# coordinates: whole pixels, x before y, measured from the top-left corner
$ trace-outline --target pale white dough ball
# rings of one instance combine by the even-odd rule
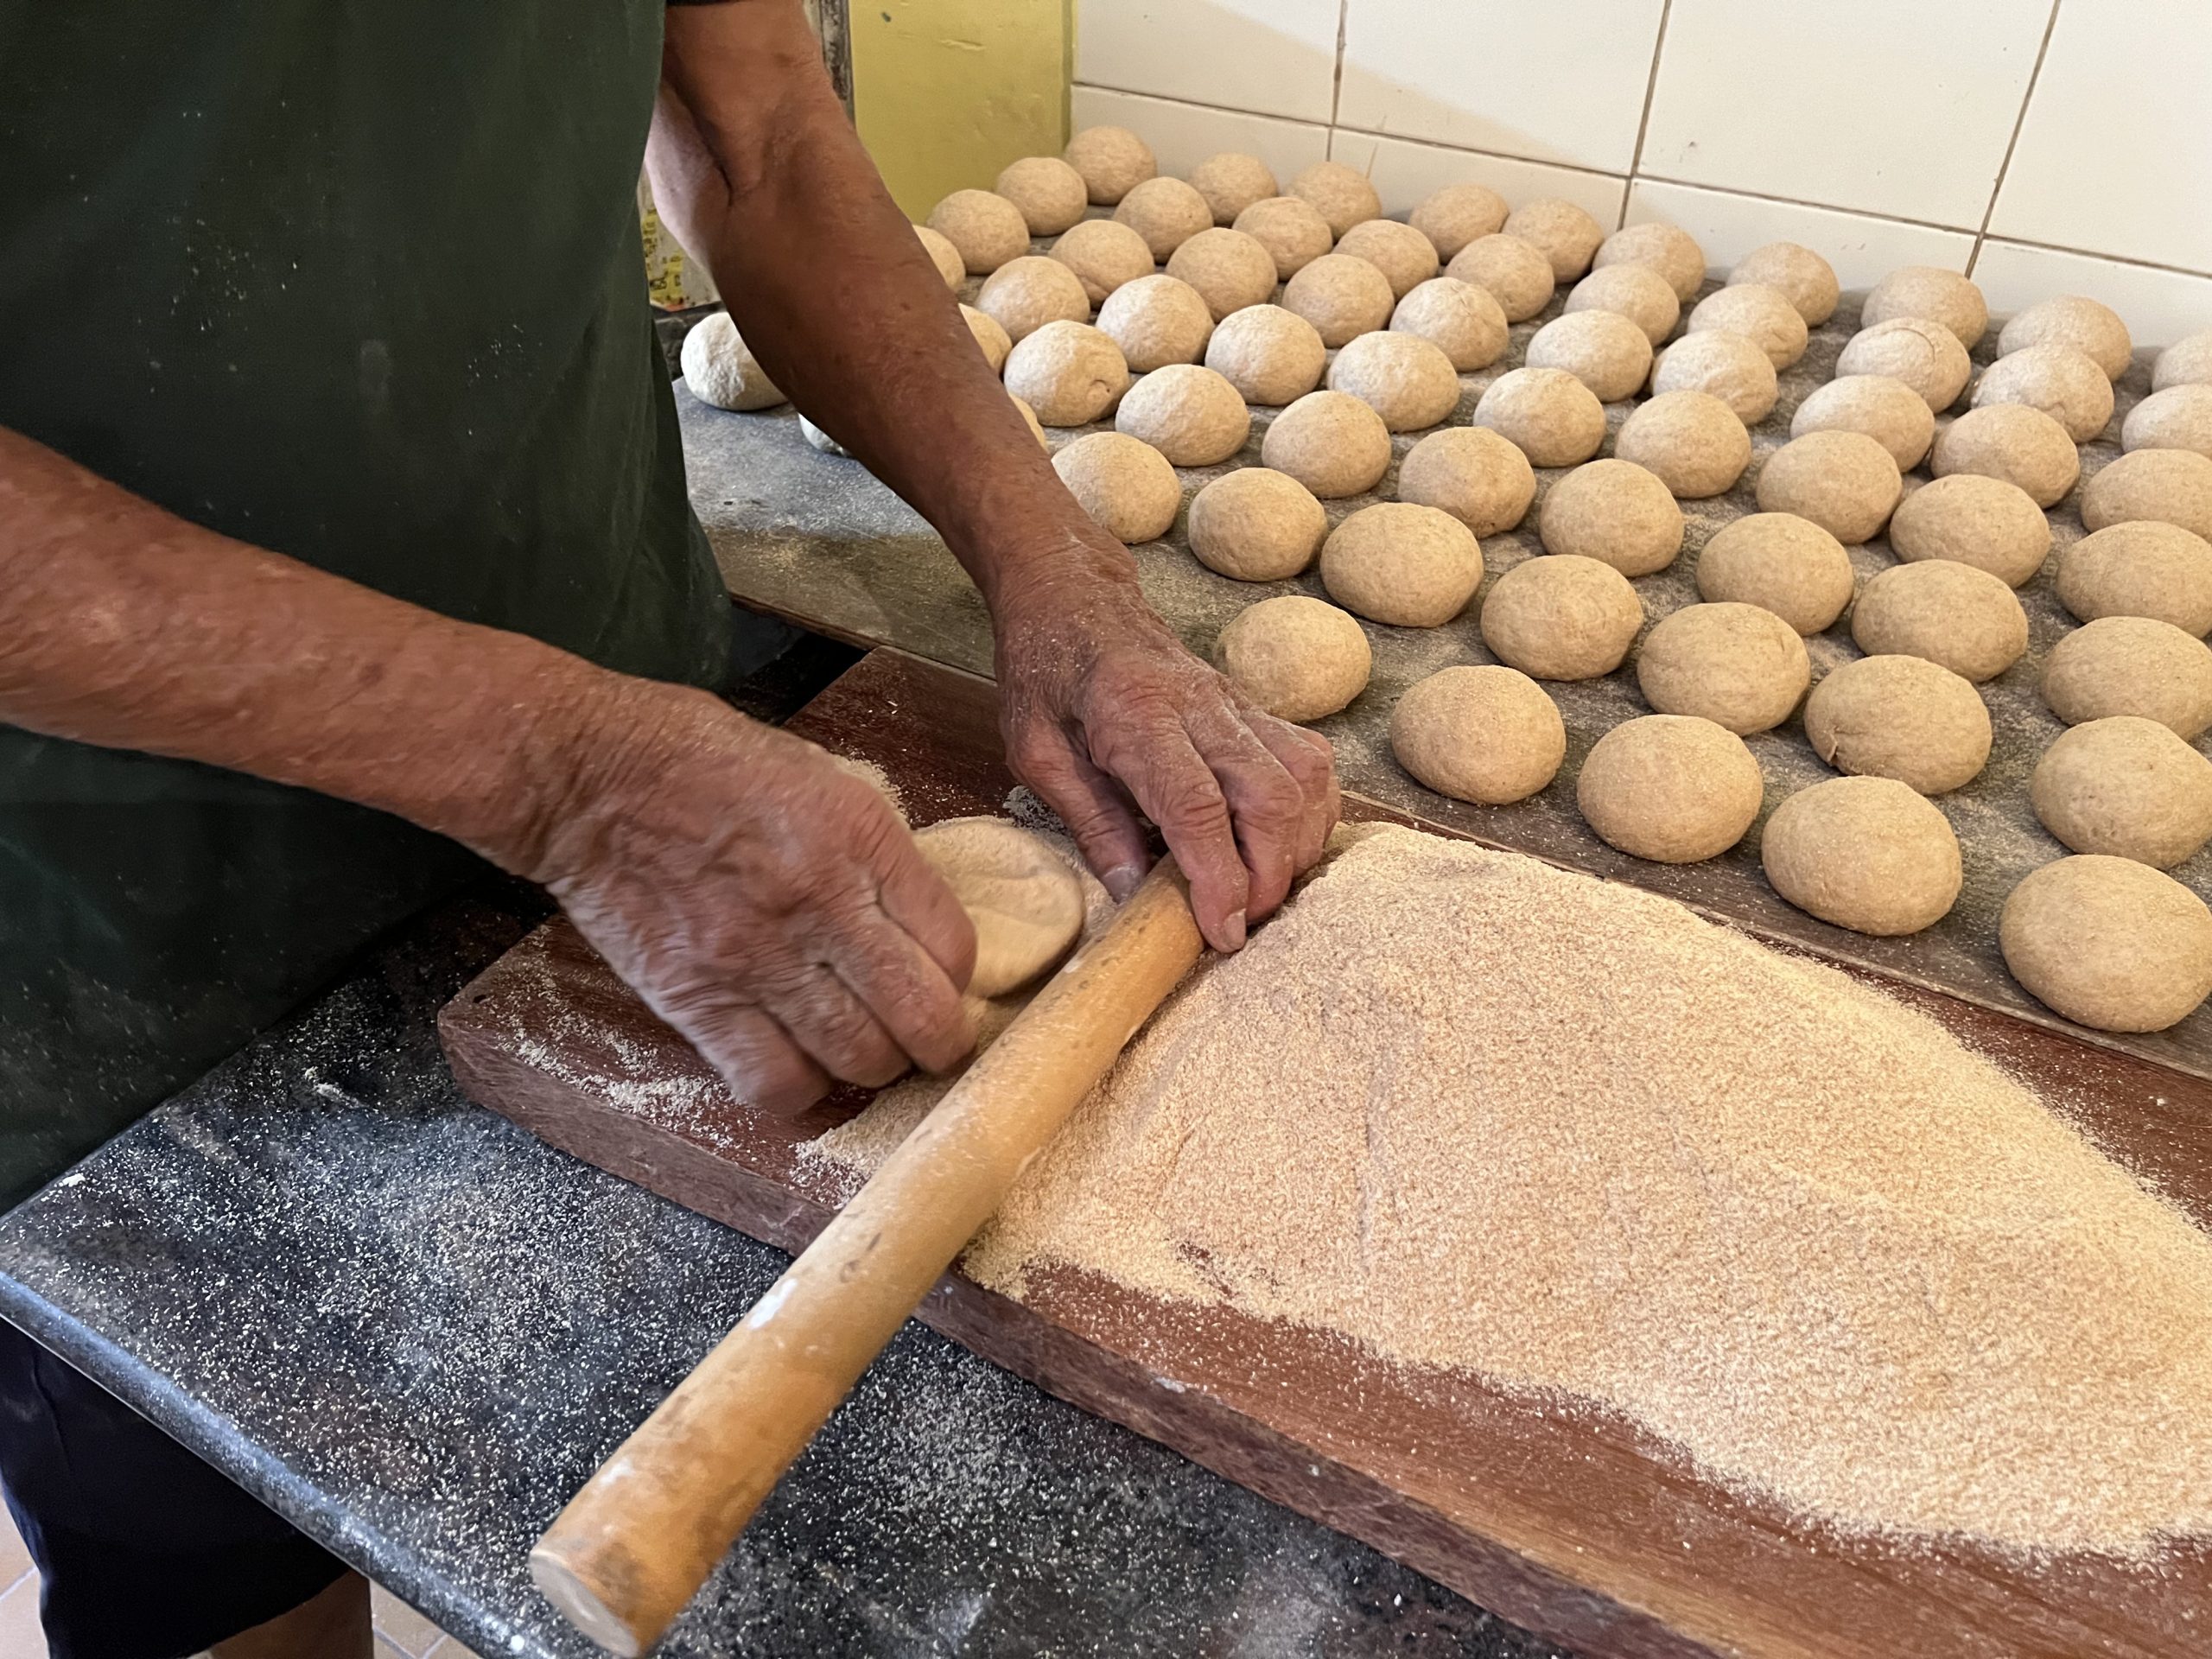
[[[787,401],[747,347],[733,319],[725,312],[715,312],[701,320],[684,336],[679,357],[685,384],[695,397],[716,408],[753,412]]]

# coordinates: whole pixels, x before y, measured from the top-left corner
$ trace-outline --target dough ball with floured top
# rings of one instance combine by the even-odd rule
[[[1001,372],[1007,358],[1010,353],[1013,342],[1006,329],[993,316],[963,302],[959,309],[972,337],[995,374]]]
[[[1267,249],[1274,263],[1278,279],[1286,282],[1313,260],[1329,252],[1335,238],[1327,220],[1308,202],[1294,194],[1268,198],[1251,205],[1237,216],[1233,228],[1253,237]]]
[[[1014,346],[1005,364],[1003,378],[1009,391],[1027,404],[1044,423],[1058,427],[1080,426],[1096,420],[1113,406],[1128,387],[1128,369],[1117,345],[1101,331],[1085,323],[1063,321],[1045,324]]]
[[[2212,991],[2212,913],[2194,893],[2168,875],[2131,859],[2080,854],[2042,867],[2016,886],[2000,912],[1999,942],[2007,967],[2023,986],[2055,1012],[2082,1025],[2118,1033],[2166,1030],[2193,1012]]]
[[[2155,617],[2200,639],[2212,631],[2212,543],[2182,527],[2152,519],[2115,524],[2093,532],[2066,550],[2061,558],[2055,583],[2057,598],[2075,618],[2086,623],[2110,614]]]
[[[1503,355],[1509,339],[1509,327],[1503,311],[1488,290],[1455,278],[1440,276],[1417,284],[1400,300],[1391,315],[1389,329],[1425,339],[1442,350],[1456,372],[1465,372],[1486,367]]]
[[[1936,480],[1907,493],[1892,515],[1887,535],[1892,550],[1902,560],[1949,559],[1989,571],[2014,588],[2022,587],[2040,571],[2053,543],[2049,521],[2028,494],[2009,483],[1974,474],[1961,474]]]
[[[1192,555],[1215,572],[1236,580],[1255,582],[1282,580],[1302,574],[1316,558],[1329,529],[1325,512],[1313,494],[1293,477],[1265,467],[1244,467],[1228,473],[1205,486],[1192,499],[1187,523]]]
[[[1714,330],[1687,336],[1670,346],[1655,360],[1650,385],[1655,395],[1680,391],[1701,391],[1718,397],[1749,428],[1770,414],[1778,397],[1778,378],[1771,362],[1756,343],[1741,335]]]
[[[1987,572],[1948,560],[1930,560],[1885,569],[1866,584],[1852,612],[1853,641],[1867,654],[1906,654],[1932,660],[1977,684],[2005,671],[2025,652],[2029,638],[2025,613],[2011,587]]]
[[[1726,285],[1700,301],[1690,313],[1686,331],[1691,334],[1716,330],[1743,335],[1758,345],[1778,371],[1789,367],[1804,355],[1809,337],[1805,321],[1786,296],[1778,289],[1758,284]]]
[[[1445,274],[1482,288],[1492,295],[1509,321],[1519,322],[1536,315],[1550,302],[1557,283],[1545,252],[1517,237],[1496,232],[1471,242],[1452,258]]]
[[[1586,210],[1560,198],[1541,198],[1524,203],[1508,215],[1503,228],[1504,233],[1524,240],[1544,253],[1555,282],[1573,282],[1587,271],[1606,233]]]
[[[1188,284],[1168,274],[1138,278],[1116,289],[1099,309],[1096,326],[1118,344],[1131,370],[1142,374],[1171,364],[1198,363],[1206,350],[1214,325],[1205,297]]]
[[[1364,173],[1341,162],[1325,161],[1309,167],[1292,179],[1288,193],[1310,205],[1327,225],[1333,238],[1341,238],[1357,224],[1379,217],[1382,211],[1380,198]]]
[[[2212,327],[2195,332],[2164,349],[2155,360],[2151,386],[2155,392],[2179,384],[2212,383]]]
[[[1059,157],[1033,156],[1017,160],[1002,169],[995,184],[995,193],[1014,204],[1021,213],[1032,237],[1056,236],[1082,219],[1088,200],[1086,182],[1072,166]]]
[[[957,291],[966,276],[965,264],[957,249],[943,234],[926,225],[918,224],[912,226],[918,239],[949,289]]]
[[[1065,264],[1043,256],[1025,256],[1001,265],[983,282],[977,296],[976,307],[999,322],[1011,341],[1018,342],[1049,321],[1089,322],[1092,310],[1081,281]]]
[[[1853,430],[1873,438],[1890,452],[1900,470],[1911,470],[1927,455],[1935,436],[1935,416],[1916,391],[1904,382],[1886,376],[1845,376],[1827,382],[1807,396],[1792,418],[1790,432],[1793,438],[1815,430]]]
[[[1039,837],[1010,822],[989,817],[946,820],[917,832],[916,849],[950,887],[976,927],[976,962],[967,988],[972,996],[1001,996],[1039,977],[1065,957],[1081,931],[1084,910],[1082,886],[1075,870]]]
[[[1933,445],[1931,469],[1937,478],[1967,473],[1996,478],[2020,487],[2042,507],[2050,508],[2071,491],[2080,474],[2079,451],[2063,427],[2049,415],[2023,404],[1993,404],[1962,413],[1939,433]]]
[[[1651,365],[1651,345],[1644,333],[1631,319],[1610,310],[1592,309],[1568,312],[1540,328],[1529,342],[1524,361],[1529,367],[1564,370],[1583,383],[1601,402],[1617,402],[1630,397],[1644,381]]]
[[[2165,726],[2147,718],[2120,715],[2070,727],[2047,748],[2030,779],[2030,799],[2038,818],[2052,835],[2075,852],[2130,858],[2163,870],[2187,860],[2212,837],[2212,763]]]
[[[2128,452],[2146,448],[2187,449],[2212,458],[2212,385],[2184,384],[2152,393],[2131,410],[2122,423],[2122,448]]]
[[[1287,474],[1324,500],[1355,495],[1373,488],[1387,471],[1391,457],[1390,435],[1381,416],[1365,403],[1343,391],[1317,391],[1299,398],[1275,417],[1263,435],[1262,456],[1264,466]]]
[[[1509,213],[1508,204],[1496,191],[1478,183],[1468,182],[1444,187],[1425,198],[1408,216],[1408,222],[1428,238],[1441,259],[1450,260],[1473,240],[1499,232]]]
[[[1224,461],[1243,448],[1250,434],[1250,414],[1242,397],[1222,375],[1198,365],[1172,364],[1143,376],[1122,399],[1116,416],[1116,429],[1153,445],[1177,467],[1204,467]]]
[[[1830,319],[1840,299],[1840,283],[1834,268],[1825,257],[1800,245],[1784,241],[1764,245],[1745,256],[1729,273],[1728,284],[1750,283],[1773,287],[1786,295],[1808,326],[1816,327]]]
[[[1220,321],[1208,343],[1205,359],[1207,366],[1224,375],[1249,404],[1279,408],[1313,391],[1319,382],[1326,363],[1325,347],[1318,330],[1303,317],[1276,305],[1255,304],[1231,313]]]
[[[1647,470],[1630,461],[1610,458],[1593,460],[1569,472],[1548,489],[1539,516],[1539,532],[1547,553],[1578,555],[1599,560],[1630,577],[1649,575],[1671,564],[1681,551],[1685,526],[1684,516],[1665,484]]]
[[[2098,438],[2110,421],[2114,408],[2113,388],[2093,359],[2073,347],[2055,344],[2025,347],[2001,358],[1984,371],[1975,385],[1972,401],[1976,409],[1997,404],[2017,404],[2039,410],[2054,418],[2077,444]]]
[[[1998,346],[2001,356],[2031,346],[2054,345],[2069,346],[2086,353],[2110,379],[2118,380],[2131,365],[2133,347],[2127,328],[2117,313],[2096,300],[2080,296],[2058,296],[2032,304],[2012,317],[2001,329]]]
[[[1207,202],[1215,226],[1230,226],[1239,213],[1255,202],[1277,195],[1280,188],[1272,169],[1261,158],[1243,152],[1219,152],[1199,163],[1188,175],[1188,181]]]
[[[1357,336],[1344,346],[1330,366],[1326,382],[1332,389],[1349,392],[1371,405],[1392,431],[1418,430],[1440,424],[1459,404],[1461,390],[1457,372],[1441,348],[1415,335],[1392,331],[1376,331]]]
[[[1593,264],[1598,271],[1624,265],[1651,269],[1665,280],[1679,305],[1694,301],[1707,276],[1705,252],[1694,238],[1676,226],[1655,222],[1626,226],[1607,237],[1598,249]]]
[[[2176,524],[2202,537],[2212,538],[2212,459],[2189,450],[2145,449],[2121,455],[2092,477],[2081,493],[2081,513],[2085,527],[2094,531],[2120,523],[2152,520]]]
[[[1157,162],[1153,151],[1140,136],[1125,127],[1100,124],[1075,132],[1064,150],[1064,158],[1084,179],[1090,203],[1106,207],[1118,204],[1135,186],[1157,175]]]
[[[1564,722],[1551,699],[1534,681],[1511,668],[1496,665],[1463,665],[1446,668],[1415,683],[1402,693],[1391,715],[1389,734],[1393,753],[1405,769],[1427,787],[1454,798],[1479,804],[1503,804],[1523,799],[1548,785],[1564,760],[1567,741]]]
[[[1911,386],[1937,412],[1955,404],[1972,375],[1972,362],[1965,348],[1942,323],[1922,317],[1895,318],[1865,328],[1850,339],[1839,355],[1835,372],[1840,375],[1881,375],[1898,378]]]
[[[1216,644],[1216,664],[1255,704],[1277,718],[1299,722],[1321,719],[1344,708],[1365,688],[1371,671],[1371,651],[1357,620],[1336,607],[1302,594],[1266,599],[1245,608],[1224,628]]]
[[[1116,288],[1154,273],[1154,262],[1145,239],[1128,226],[1109,219],[1083,220],[1054,240],[1049,256],[1067,266],[1079,278],[1093,307],[1099,306]]]
[[[1756,818],[1763,801],[1763,779],[1758,764],[1741,738],[1709,721],[1686,715],[1652,715],[1623,721],[1601,736],[1584,760],[1577,782],[1577,804],[1586,823],[1606,843],[1633,856],[1665,863],[1692,863],[1715,856],[1739,842]]]
[[[1371,263],[1346,255],[1330,253],[1309,262],[1286,283],[1281,305],[1313,323],[1327,347],[1341,347],[1360,334],[1383,328],[1395,303],[1389,280]]]
[[[1460,522],[1441,510],[1391,501],[1368,506],[1347,517],[1325,540],[1319,565],[1325,587],[1332,600],[1370,620],[1407,627],[1437,627],[1456,617],[1473,597],[1484,577],[1484,562],[1478,539]]]
[[[1521,524],[1534,498],[1536,478],[1527,457],[1517,446],[1497,432],[1482,426],[1450,426],[1423,437],[1406,455],[1400,467],[1396,490],[1400,500],[1437,508],[1451,513],[1479,538],[1498,534]]]
[[[1987,707],[1969,681],[1936,663],[1907,655],[1875,655],[1846,663],[1823,678],[1807,699],[1803,718],[1807,738],[1821,758],[1843,773],[1892,778],[1928,796],[1961,787],[1981,772],[1993,746],[1993,728]]]
[[[1213,226],[1212,211],[1201,194],[1183,180],[1161,176],[1143,181],[1131,188],[1116,207],[1112,219],[1132,228],[1144,239],[1154,261],[1164,262],[1188,239]]]
[[[1039,444],[1049,454],[1052,451],[1052,444],[1033,406],[1022,397],[1010,393],[1009,400]]]
[[[1616,436],[1615,453],[1620,458],[1635,461],[1659,476],[1679,499],[1704,499],[1722,494],[1734,486],[1750,463],[1752,450],[1747,428],[1722,401],[1707,393],[1686,391],[1661,393],[1635,408]]]
[[[1598,310],[1617,314],[1635,325],[1654,348],[1669,337],[1680,319],[1680,302],[1663,276],[1646,264],[1618,264],[1596,269],[1580,281],[1570,292],[1564,309],[1568,314]]]
[[[1006,199],[988,191],[964,189],[952,192],[934,206],[928,218],[929,226],[942,234],[958,251],[968,273],[984,276],[1029,251],[1030,232],[1020,209]]]
[[[1818,430],[1794,438],[1768,458],[1757,479],[1757,499],[1762,511],[1793,512],[1821,526],[1846,544],[1863,543],[1881,531],[1902,494],[1902,474],[1893,457],[1881,443],[1859,431]]]
[[[1608,563],[1577,555],[1547,555],[1526,560],[1506,572],[1493,584],[1482,608],[1479,627],[1485,645],[1503,662],[1538,679],[1575,681],[1597,677],[1618,668],[1643,620],[1643,605],[1627,578]]]
[[[1237,310],[1266,303],[1274,293],[1276,278],[1274,257],[1260,242],[1243,232],[1218,227],[1200,232],[1178,248],[1166,263],[1166,274],[1187,283],[1204,298],[1217,324]]]
[[[1148,444],[1119,432],[1096,432],[1076,439],[1054,454],[1052,465],[1086,512],[1115,538],[1130,545],[1158,539],[1170,530],[1181,503],[1181,487],[1169,461]]]
[[[1758,512],[1736,519],[1713,534],[1698,556],[1695,573],[1700,594],[1708,601],[1740,601],[1770,610],[1802,636],[1819,633],[1833,625],[1851,601],[1855,581],[1848,554],[1833,535],[1810,521],[1787,512]]]
[[[2039,690],[2050,711],[2070,725],[2123,715],[2153,719],[2191,741],[2212,726],[2212,651],[2202,640],[2170,624],[2151,618],[2114,615],[2088,623],[2061,638],[2045,658]]]
[[[1961,273],[1933,266],[1907,266],[1893,270],[1879,281],[1869,293],[1861,310],[1862,327],[1899,318],[1925,319],[1944,325],[1963,348],[1970,351],[1986,334],[1988,319],[1987,303],[1978,286]]]
[[[1580,379],[1561,369],[1524,367],[1500,375],[1481,395],[1472,417],[1474,424],[1493,429],[1519,447],[1535,466],[1548,467],[1574,466],[1595,454],[1605,438],[1605,417],[1602,404]]]
[[[1810,683],[1809,658],[1801,637],[1786,621],[1764,608],[1741,602],[1691,604],[1663,618],[1647,635],[1637,658],[1638,687],[1651,707],[1659,712],[1699,715],[1741,735],[1771,729],[1793,713]]]
[[[1435,247],[1421,232],[1405,223],[1376,217],[1357,223],[1340,237],[1333,251],[1340,255],[1364,259],[1382,271],[1390,285],[1394,301],[1405,297],[1415,286],[1437,276],[1441,266]]]
[[[1768,820],[1761,846],[1762,864],[1771,887],[1790,904],[1834,925],[1873,936],[1898,936],[1921,931],[1950,912],[1962,885],[1962,862],[1956,836],[1943,812],[1909,785],[1891,778],[1864,776],[1835,779],[1803,789],[1783,802]]]
[[[679,357],[685,384],[694,397],[716,408],[751,412],[787,401],[745,344],[733,319],[725,312],[715,312],[701,320],[684,336]]]

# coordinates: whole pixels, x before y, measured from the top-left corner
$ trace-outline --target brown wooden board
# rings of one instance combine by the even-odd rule
[[[2063,728],[2035,690],[2046,651],[2073,624],[2051,592],[2053,563],[2021,593],[2031,623],[2031,650],[2019,664],[1982,688],[1997,739],[1988,768],[1967,787],[1938,799],[1962,843],[1967,885],[1952,914],[1920,935],[1878,940],[1828,925],[1786,904],[1766,885],[1758,861],[1761,823],[1729,855],[1688,867],[1655,865],[1614,851],[1588,831],[1574,805],[1574,780],[1589,747],[1618,721],[1647,712],[1630,668],[1589,683],[1547,685],[1567,723],[1570,752],[1558,779],[1532,799],[1507,807],[1473,806],[1428,791],[1395,765],[1386,737],[1389,714],[1404,687],[1446,665],[1494,661],[1478,637],[1479,602],[1441,629],[1408,629],[1364,623],[1375,664],[1370,687],[1344,711],[1316,724],[1334,743],[1344,785],[1423,819],[1579,868],[1629,880],[1915,985],[1935,988],[2212,1079],[2212,1004],[2163,1033],[2094,1034],[2057,1019],[2010,978],[1997,947],[1997,914],[2005,895],[2032,868],[2067,852],[2032,817],[2025,785],[2037,758]],[[991,671],[990,622],[978,596],[930,528],[855,461],[823,455],[805,445],[790,410],[738,416],[700,404],[677,388],[694,498],[731,591],[740,600],[861,645],[888,645],[979,674]],[[1764,458],[1786,440],[1797,404],[1831,377],[1836,355],[1854,328],[1858,304],[1850,300],[1813,335],[1806,357],[1783,374],[1776,410],[1753,431],[1755,461],[1738,487],[1717,500],[1682,503],[1689,521],[1682,558],[1635,584],[1653,621],[1695,600],[1696,553],[1726,523],[1757,508],[1751,485]],[[1325,594],[1316,573],[1283,582],[1238,583],[1197,563],[1179,520],[1167,538],[1135,550],[1147,594],[1196,652],[1209,654],[1219,629],[1245,605],[1283,593]],[[1766,808],[1829,776],[1795,721],[1748,740],[1766,778]],[[1519,530],[1484,541],[1491,576],[1542,550],[1535,531],[1542,493],[1563,472],[1541,471],[1538,501]],[[2139,363],[2120,385],[2108,435],[2083,448],[2084,478],[2117,455],[2119,422],[2148,387],[2148,365]],[[1492,378],[1522,361],[1528,337],[1564,303],[1563,296],[1537,318],[1514,327],[1507,354],[1492,368],[1464,377],[1459,424]],[[1856,657],[1847,622],[1808,642],[1817,677]],[[1260,435],[1274,411],[1257,409],[1248,448],[1224,467],[1182,471],[1186,495],[1234,466],[1257,464]],[[2212,900],[2212,849],[2172,872],[2200,895]],[[2048,515],[2061,550],[2083,534],[2075,497]],[[1852,552],[1861,582],[1895,563],[1879,538]],[[1331,521],[1395,493],[1395,467],[1375,494],[1328,504]],[[1607,408],[1616,431],[1630,405]],[[1976,354],[1986,359],[1996,346],[1994,329]],[[1401,457],[1422,434],[1395,439]]]
[[[1082,1273],[1053,1270],[1023,1304],[949,1274],[920,1317],[983,1357],[1417,1567],[1497,1612],[1592,1656],[1743,1656],[1749,1659],[2058,1659],[2079,1655],[2201,1656],[2212,1627],[2212,1540],[2176,1547],[2149,1567],[2080,1556],[2027,1562],[1961,1543],[1894,1542],[1834,1534],[1698,1478],[1676,1454],[1624,1421],[1564,1401],[1509,1394],[1468,1375],[1396,1367],[1336,1337],[1224,1310],[1165,1304]],[[786,1249],[799,1249],[852,1191],[851,1178],[799,1159],[798,1148],[864,1103],[853,1090],[795,1122],[776,1122],[735,1105],[697,1055],[639,1005],[563,921],[544,925],[463,991],[439,1022],[448,1056],[467,1092],[569,1152]],[[2039,1090],[2113,1154],[2212,1226],[2212,1087],[1945,995],[1887,987]],[[989,685],[895,653],[874,652],[793,721],[793,730],[885,767],[918,821],[1001,809],[1012,783],[1000,759]],[[1402,817],[1355,798],[1351,817]]]

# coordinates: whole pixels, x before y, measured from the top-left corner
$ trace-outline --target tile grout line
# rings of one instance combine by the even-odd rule
[[[2053,0],[2018,115],[1993,182],[1990,198],[1971,248],[1965,274],[1971,278],[1988,239],[1990,228],[2006,175],[2022,133],[2053,35],[2063,0]]]
[[[1350,0],[1339,0],[1338,25],[1333,60],[1331,106],[1328,120],[1325,154],[1332,161],[1335,160],[1335,143],[1339,129],[1338,123],[1341,105],[1341,93],[1348,34],[1348,16]],[[1379,147],[1370,160],[1368,173],[1370,179],[1375,160],[1379,155]]]
[[[1956,235],[1972,235],[1968,227],[1909,218],[1736,187],[1726,187],[1656,175],[1639,174],[1634,181],[1656,183],[1669,187],[1804,208],[1893,225],[1938,231]]]
[[[2027,238],[1999,236],[1989,239],[1999,245],[2065,255],[2203,281],[2212,281],[2212,272],[2129,256],[2113,254],[2060,244],[2037,241]]]
[[[1248,109],[1224,104],[1210,104],[1116,86],[1102,81],[1071,81],[1071,91],[1092,90],[1189,109],[1232,115],[1251,119],[1274,122],[1321,132],[1325,137],[1332,130],[1331,121]]]
[[[1663,0],[1639,124],[1622,197],[1617,228],[1624,227],[1629,200],[1640,172],[1642,155],[1645,144],[1661,67],[1665,38],[1671,13],[1672,0]]]

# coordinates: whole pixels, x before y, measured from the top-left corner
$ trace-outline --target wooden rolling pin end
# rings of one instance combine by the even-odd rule
[[[639,1659],[645,1650],[645,1643],[620,1620],[595,1592],[565,1563],[557,1548],[543,1541],[531,1551],[529,1560],[531,1575],[538,1590],[588,1638],[620,1659]]]

